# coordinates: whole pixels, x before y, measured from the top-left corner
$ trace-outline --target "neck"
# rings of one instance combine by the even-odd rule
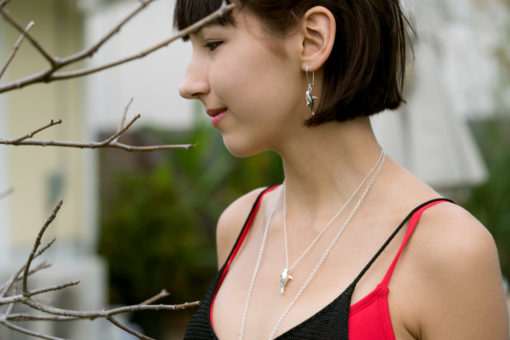
[[[316,127],[303,127],[303,131],[278,151],[282,158],[286,182],[289,213],[299,210],[301,216],[308,214],[310,219],[315,219],[320,217],[321,212],[327,215],[338,208],[338,202],[346,201],[351,194],[372,167],[380,155],[381,149],[375,138],[368,118],[359,118],[354,120],[340,123],[332,122]]]

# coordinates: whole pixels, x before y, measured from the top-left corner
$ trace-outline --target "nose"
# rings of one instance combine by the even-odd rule
[[[210,90],[208,79],[208,65],[207,60],[194,55],[191,59],[189,64],[186,70],[184,78],[179,88],[179,92],[182,97],[189,99],[198,99],[205,94],[207,94]]]

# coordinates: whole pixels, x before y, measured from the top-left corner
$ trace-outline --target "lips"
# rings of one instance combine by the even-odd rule
[[[227,113],[227,109],[225,108],[220,108],[216,109],[210,109],[206,110],[207,114],[212,118],[211,122],[214,127],[216,127],[226,114]]]
[[[206,110],[207,114],[212,117],[214,117],[219,114],[227,110],[225,109],[227,108],[220,108],[216,109],[210,109]]]

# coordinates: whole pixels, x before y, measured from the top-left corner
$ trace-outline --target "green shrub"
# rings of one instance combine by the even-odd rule
[[[510,119],[501,117],[472,122],[473,130],[488,169],[489,175],[487,182],[473,189],[470,198],[464,206],[472,213],[490,230],[494,237],[498,248],[503,273],[506,277],[510,277]]]
[[[198,145],[190,150],[163,152],[148,154],[115,154],[105,150],[101,156],[101,227],[98,251],[109,263],[110,303],[129,304],[138,303],[165,288],[172,294],[166,303],[179,303],[201,299],[217,270],[217,262],[215,248],[215,228],[218,217],[228,204],[241,195],[257,187],[275,184],[282,181],[281,163],[276,155],[268,153],[245,159],[236,159],[225,150],[220,135],[209,127],[199,126],[188,133],[176,133],[155,129],[146,129],[141,137],[157,143],[180,143],[190,141]],[[135,319],[158,338],[163,336],[157,331],[165,321],[155,324],[155,320],[164,318],[163,314],[137,313]]]

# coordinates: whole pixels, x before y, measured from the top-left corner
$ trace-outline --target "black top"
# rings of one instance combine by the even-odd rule
[[[405,218],[354,280],[337,298],[321,310],[306,320],[276,338],[280,340],[289,339],[295,339],[348,340],[348,322],[351,303],[351,298],[357,283],[390,242],[408,221],[414,213],[422,207],[434,201],[446,199],[436,199],[424,203],[416,208]],[[248,222],[256,210],[256,207],[264,193],[271,188],[268,188],[259,195],[254,203],[238,238],[227,260],[220,270],[211,284],[197,311],[192,318],[184,337],[185,340],[214,340],[218,339],[211,325],[211,304],[216,291],[218,287],[218,283],[233,252],[240,240],[245,229],[250,226]]]

